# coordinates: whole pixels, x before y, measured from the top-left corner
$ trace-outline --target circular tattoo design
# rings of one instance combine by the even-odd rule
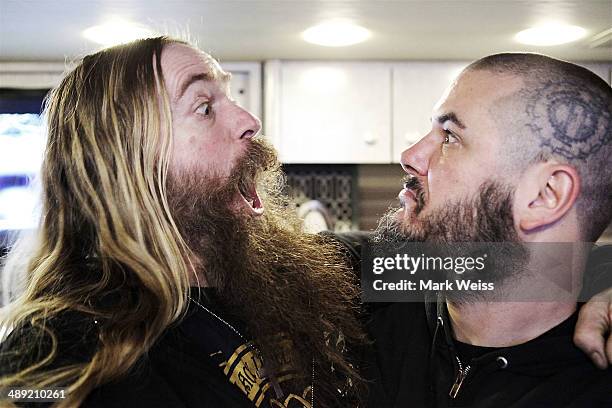
[[[561,82],[549,83],[543,87],[534,91],[527,105],[527,113],[531,120],[530,128],[540,137],[540,146],[549,149],[551,153],[560,155],[568,159],[585,159],[600,150],[611,139],[611,119],[608,104],[604,96],[595,92],[585,90],[571,82]]]

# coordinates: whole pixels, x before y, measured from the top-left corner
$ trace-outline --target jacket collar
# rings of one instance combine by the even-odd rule
[[[498,348],[466,363],[475,368],[484,369],[488,371],[507,370],[530,375],[550,375],[572,365],[583,364],[590,361],[586,355],[573,344],[573,334],[578,315],[579,308],[570,317],[555,327],[535,338],[525,343],[510,347]],[[431,359],[439,352],[451,361],[457,369],[456,359],[459,357],[456,350],[456,341],[453,337],[453,332],[445,300],[442,294],[427,294],[425,308],[432,341],[431,346]]]

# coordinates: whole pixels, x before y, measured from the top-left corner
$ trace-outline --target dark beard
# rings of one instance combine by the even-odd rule
[[[525,272],[529,257],[527,249],[520,241],[515,229],[512,207],[513,188],[494,181],[487,181],[481,185],[475,197],[446,203],[440,209],[425,216],[421,215],[414,224],[406,225],[395,218],[396,209],[392,209],[381,218],[373,239],[377,244],[400,247],[404,242],[422,242],[431,243],[428,255],[455,258],[488,253],[488,258],[485,269],[481,271],[468,270],[460,275],[446,270],[444,278],[452,280],[481,280],[494,283],[496,290],[486,295],[482,292],[445,292],[447,298],[457,303],[500,299],[504,297],[504,286],[514,279],[521,277]],[[423,196],[417,191],[417,196]]]
[[[313,358],[316,365],[316,398],[321,406],[337,406],[338,390],[345,389],[348,382],[359,385],[360,381],[347,359],[345,345],[359,345],[365,338],[357,318],[359,296],[356,281],[357,276],[348,267],[340,246],[327,238],[300,232],[300,222],[290,210],[282,193],[283,179],[274,150],[265,143],[254,141],[229,180],[204,180],[196,174],[181,174],[179,180],[171,179],[168,188],[169,203],[179,229],[188,246],[201,262],[197,267],[209,285],[215,288],[223,309],[245,323],[248,333],[256,342],[266,364],[266,369],[276,373],[283,362],[277,360],[279,345],[273,339],[281,332],[291,340],[293,348],[293,365],[302,378],[304,388],[310,385]],[[259,217],[236,215],[227,204],[234,198],[238,183],[248,183],[256,179],[262,200],[265,204],[265,213]],[[359,387],[352,387],[358,393]]]

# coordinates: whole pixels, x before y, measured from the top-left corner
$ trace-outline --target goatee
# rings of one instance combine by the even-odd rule
[[[528,251],[521,242],[515,229],[512,208],[513,189],[507,185],[490,180],[483,183],[473,197],[468,197],[452,202],[446,202],[438,209],[427,214],[422,214],[423,203],[418,207],[419,211],[412,219],[412,223],[403,222],[396,217],[397,209],[392,209],[382,217],[374,235],[375,245],[399,248],[406,242],[426,242],[428,255],[433,256],[457,258],[486,253],[488,257],[485,269],[480,271],[469,270],[461,274],[450,271],[443,271],[441,279],[478,281],[478,279],[495,284],[496,290],[490,293],[461,291],[443,293],[446,297],[458,303],[487,300],[499,300],[505,296],[504,286],[521,277],[525,272],[529,257]],[[417,197],[423,196],[416,191]]]

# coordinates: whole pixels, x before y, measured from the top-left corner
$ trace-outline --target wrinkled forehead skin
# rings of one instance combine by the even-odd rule
[[[172,43],[165,46],[162,52],[161,59],[162,74],[166,85],[167,90],[172,100],[179,96],[178,94],[182,81],[186,80],[191,76],[197,74],[206,74],[207,80],[216,81],[228,94],[231,75],[223,70],[218,61],[208,54],[189,45],[178,43]]]

